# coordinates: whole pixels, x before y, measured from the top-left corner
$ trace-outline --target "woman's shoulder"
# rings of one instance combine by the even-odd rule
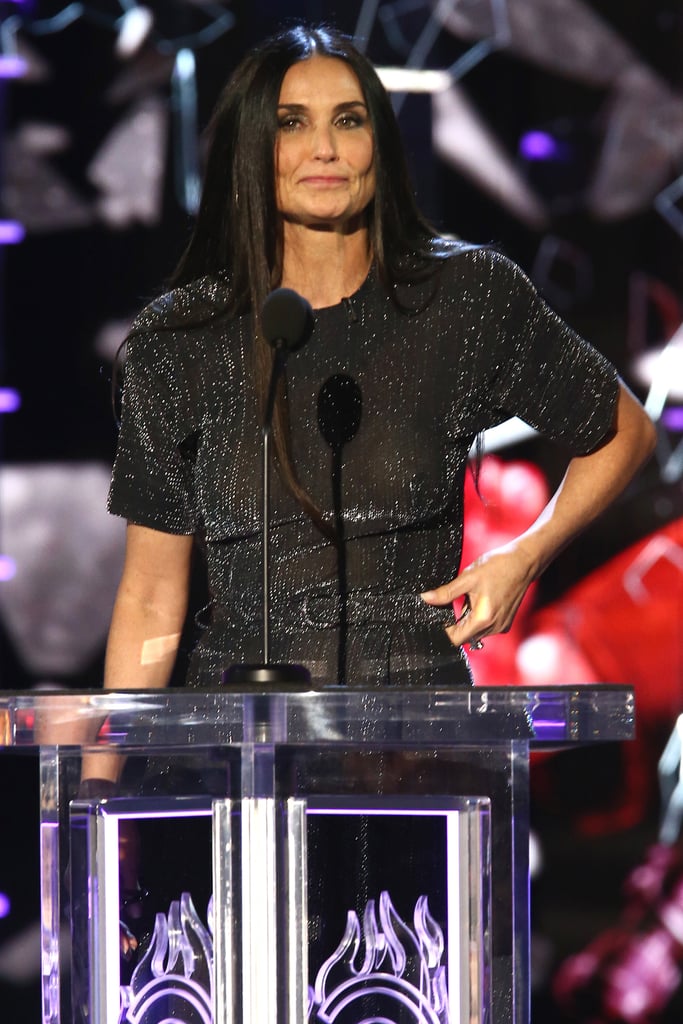
[[[465,270],[484,272],[492,272],[509,270],[514,272],[520,270],[516,263],[498,246],[494,243],[476,243],[449,237],[435,239],[434,250],[435,258],[441,261],[451,270],[455,272],[461,272]]]
[[[224,314],[229,306],[231,293],[227,276],[207,275],[188,283],[180,285],[160,295],[144,306],[135,318],[131,326],[130,335],[151,334],[161,331],[186,330],[206,323]]]
[[[478,244],[446,239],[446,243],[440,251],[441,275],[442,283],[447,291],[450,285],[454,285],[457,294],[464,287],[475,292],[484,291],[494,297],[516,293],[531,294],[535,292],[533,284],[523,269],[498,246],[492,243],[486,244]]]

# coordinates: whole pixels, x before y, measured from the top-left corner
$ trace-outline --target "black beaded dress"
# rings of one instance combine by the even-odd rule
[[[474,436],[515,414],[574,454],[591,452],[608,434],[614,419],[618,383],[614,368],[547,308],[516,264],[491,250],[464,248],[442,261],[429,281],[399,288],[392,298],[373,271],[358,291],[338,305],[315,311],[315,328],[308,344],[288,358],[287,385],[294,456],[300,482],[343,536],[342,555],[325,539],[273,475],[270,660],[306,664],[315,684],[469,686],[472,680],[464,651],[451,645],[442,629],[449,609],[426,607],[418,593],[454,578],[459,566],[463,517],[463,481]],[[204,543],[211,599],[206,628],[190,659],[188,684],[212,687],[229,664],[261,662],[261,436],[251,368],[252,316],[224,317],[227,283],[207,277],[164,296],[141,313],[128,346],[121,428],[109,501],[110,510],[132,522],[166,532],[199,535]],[[324,424],[346,404],[354,426],[344,436]]]

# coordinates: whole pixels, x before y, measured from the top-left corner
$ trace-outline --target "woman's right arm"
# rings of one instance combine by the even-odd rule
[[[114,607],[107,646],[104,681],[105,688],[141,689],[158,688],[167,685],[172,671],[187,610],[193,536],[166,533],[129,523],[127,530],[126,551],[123,572]]]
[[[149,689],[165,687],[168,683],[174,664],[187,610],[193,537],[189,535],[173,535],[130,523],[127,529],[124,567],[114,607],[106,651],[104,685],[106,689]],[[118,781],[123,764],[120,754],[87,754],[83,755],[81,779]]]

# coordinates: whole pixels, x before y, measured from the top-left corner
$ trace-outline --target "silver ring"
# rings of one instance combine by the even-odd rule
[[[482,640],[473,640],[469,642],[469,651],[478,651],[483,649],[484,645]]]

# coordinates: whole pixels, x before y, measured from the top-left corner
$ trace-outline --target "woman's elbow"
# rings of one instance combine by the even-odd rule
[[[622,383],[620,390],[616,421],[617,436],[621,435],[623,442],[628,445],[630,457],[634,468],[638,468],[648,460],[655,449],[657,441],[657,430],[656,425],[640,403]]]

